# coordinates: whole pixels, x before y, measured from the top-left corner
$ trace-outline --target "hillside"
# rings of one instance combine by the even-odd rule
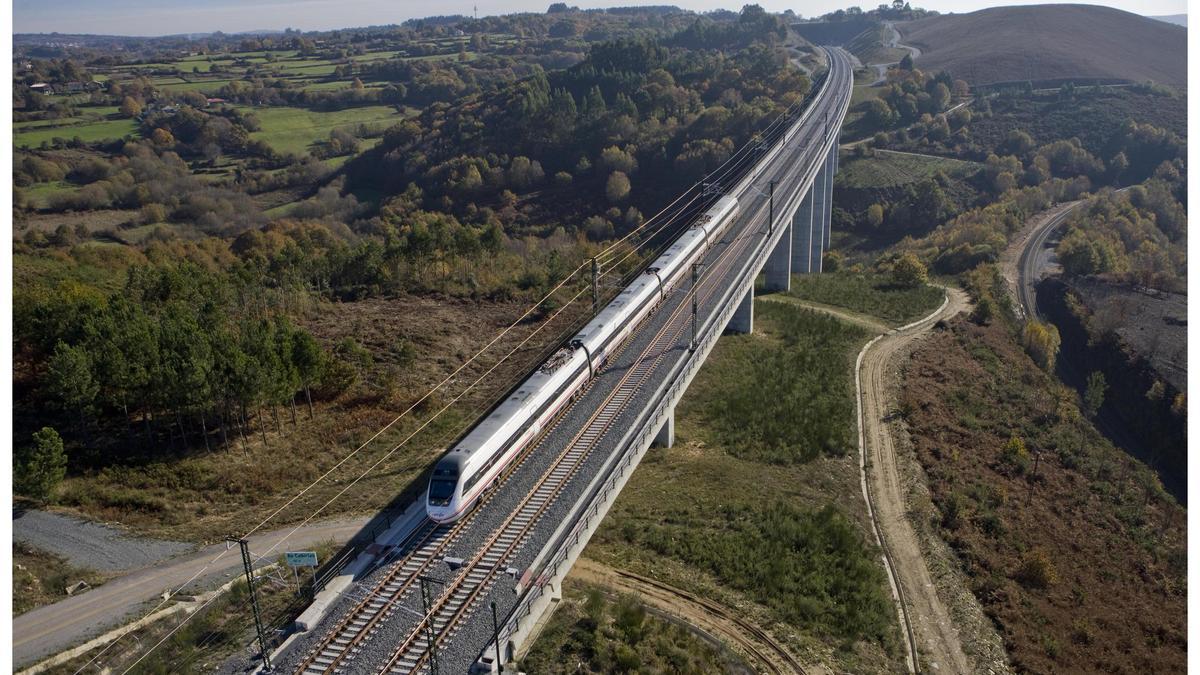
[[[1148,17],[1157,20],[1185,27],[1187,26],[1187,14],[1175,14],[1173,15],[1161,15]]]
[[[1088,5],[1037,5],[991,8],[967,14],[938,16],[896,24],[904,42],[922,50],[917,65],[924,71],[947,70],[973,84],[1031,80],[1042,81],[1064,78],[1112,78],[1139,81],[1151,80],[1177,86],[1186,86],[1187,72],[1186,61],[1187,37],[1185,28],[1115,9]]]

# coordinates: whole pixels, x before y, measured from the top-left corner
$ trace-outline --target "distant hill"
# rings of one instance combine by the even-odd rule
[[[791,28],[812,44],[819,45],[843,45],[850,41],[865,30],[880,25],[878,21],[865,17],[858,19],[851,19],[840,21],[828,21],[799,22],[791,24]]]
[[[1151,81],[1186,87],[1187,29],[1113,8],[1087,5],[1036,5],[991,8],[967,14],[944,15],[896,24],[904,43],[921,48],[917,66],[926,71],[945,70],[976,85],[1012,81],[1050,81],[1068,78],[1094,78]]]
[[[1185,27],[1187,27],[1187,14],[1176,14],[1174,15],[1170,15],[1150,16],[1149,18]]]

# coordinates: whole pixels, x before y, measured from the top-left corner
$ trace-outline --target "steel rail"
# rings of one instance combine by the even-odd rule
[[[685,301],[678,304],[654,338],[597,409],[567,445],[562,457],[573,462],[565,467],[561,460],[548,468],[524,500],[493,533],[459,575],[443,590],[430,611],[412,630],[384,667],[383,672],[413,672],[424,666],[429,654],[427,625],[432,621],[437,633],[436,643],[451,637],[457,624],[471,608],[473,600],[488,587],[502,569],[504,561],[517,551],[541,516],[579,470],[583,463],[656,369],[666,353],[676,346],[689,323],[680,320],[689,305]],[[716,282],[724,277],[750,240],[743,232],[727,243],[716,264],[720,266],[720,273],[707,275],[701,286],[704,300],[709,299],[718,287]],[[751,217],[741,226],[746,230],[753,230]],[[441,617],[446,607],[450,616]]]

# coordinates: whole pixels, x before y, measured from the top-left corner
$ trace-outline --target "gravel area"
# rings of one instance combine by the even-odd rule
[[[13,509],[13,540],[66,558],[72,565],[107,572],[119,572],[139,569],[193,550],[194,546],[188,543],[140,538],[109,526],[46,511]]]
[[[632,366],[686,295],[675,291],[647,321],[645,325],[599,375],[581,399],[567,409],[560,421],[496,490],[485,507],[476,509],[445,555],[470,560],[488,538],[531,491],[536,482]],[[569,480],[505,565],[521,571],[527,570],[560,523],[564,521],[590,482],[614,450],[616,444],[646,407],[657,382],[653,376],[649,385],[641,387],[595,448],[582,461],[579,471]],[[517,580],[501,572],[495,583],[471,604],[473,614],[460,621],[458,629],[443,642],[438,651],[441,672],[465,673],[492,637],[490,602],[494,600],[501,620],[512,610],[518,598],[513,589]],[[382,622],[350,661],[343,663],[344,672],[376,672],[407,637],[423,614],[420,587],[411,589],[390,618]],[[378,583],[388,568],[384,565],[358,582],[331,608],[323,624],[305,635],[274,663],[278,672],[293,672],[302,658]],[[729,231],[755,240],[767,234],[750,228],[765,215],[766,199],[752,194],[744,203],[738,226]],[[656,372],[667,372],[678,360],[686,357],[689,337],[685,321],[676,343],[666,350]],[[448,582],[465,571],[452,571],[440,561],[428,573]],[[731,233],[708,254],[710,262],[732,242]],[[712,301],[701,304],[702,319],[714,310]],[[775,175],[791,171],[798,165],[775,166]],[[821,124],[815,113],[808,124]],[[441,591],[433,589],[434,598]]]

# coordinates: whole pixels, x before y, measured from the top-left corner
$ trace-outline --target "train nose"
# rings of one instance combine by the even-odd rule
[[[427,509],[427,515],[429,519],[439,524],[444,524],[453,521],[453,513],[451,508],[447,507],[437,507],[429,506]]]

